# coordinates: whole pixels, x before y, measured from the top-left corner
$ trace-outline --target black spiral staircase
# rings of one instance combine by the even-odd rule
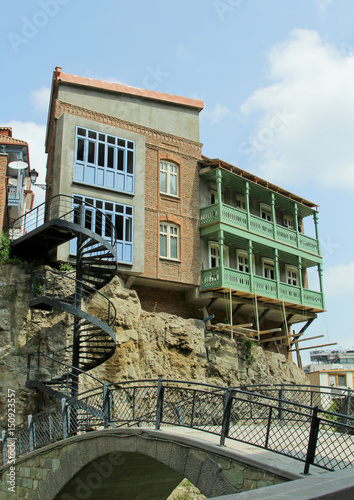
[[[114,354],[116,345],[114,331],[116,311],[110,300],[99,291],[114,278],[117,267],[117,256],[114,248],[115,238],[115,228],[111,218],[90,204],[65,195],[57,195],[46,204],[41,205],[26,214],[14,223],[11,237],[12,241],[11,246],[12,254],[27,260],[35,259],[50,262],[53,251],[60,245],[77,238],[75,271],[61,272],[46,269],[42,274],[32,276],[31,297],[29,303],[30,308],[45,310],[59,309],[74,316],[72,343],[54,352],[38,352],[28,355],[27,381],[25,386],[37,388],[58,399],[77,396],[79,389],[79,381],[81,374],[91,380],[93,387],[102,383],[87,372],[102,364]]]

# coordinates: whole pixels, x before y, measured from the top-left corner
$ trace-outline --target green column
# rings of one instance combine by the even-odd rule
[[[322,308],[325,309],[325,305],[323,289],[323,266],[320,262],[320,264],[318,264],[318,270],[320,289],[322,297]]]
[[[275,203],[275,197],[274,193],[271,193],[271,207],[273,226],[273,237],[275,241],[277,237],[276,228],[276,222]]]
[[[223,230],[219,230],[218,233],[219,254],[219,272],[220,286],[224,287],[224,260],[223,256],[224,242],[224,234]]]
[[[253,244],[251,240],[249,240],[248,243],[248,257],[249,265],[250,285],[250,292],[253,293],[254,293],[254,287],[253,272],[254,274],[253,265]]]
[[[278,249],[274,249],[274,258],[275,276],[276,282],[277,298],[280,299],[280,290],[279,292],[280,284],[279,271],[278,267],[279,261]]]
[[[220,168],[216,171],[217,196],[217,202],[218,218],[219,222],[222,218],[222,172]]]
[[[299,229],[298,212],[298,207],[296,203],[294,203],[294,221],[296,233],[297,247],[300,248],[300,240]]]
[[[300,298],[302,306],[304,303],[303,296],[303,292],[302,275],[302,259],[299,255],[298,260],[298,272],[300,291]]]
[[[318,228],[318,223],[319,215],[317,211],[313,213],[315,214],[314,215],[315,231],[316,237],[318,249],[318,254],[321,255],[320,244]]]
[[[246,181],[245,186],[245,200],[247,216],[247,229],[250,230],[250,207],[249,202],[250,186],[248,181]]]

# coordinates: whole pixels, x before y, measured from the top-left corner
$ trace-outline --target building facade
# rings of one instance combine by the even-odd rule
[[[61,193],[73,197],[73,205],[85,201],[108,214],[115,225],[119,275],[138,292],[144,308],[162,310],[194,317],[211,314],[218,320],[257,325],[257,329],[279,327],[289,334],[292,324],[312,321],[324,308],[322,284],[322,263],[318,233],[318,214],[316,205],[225,162],[203,158],[199,134],[199,114],[203,107],[202,101],[69,75],[58,67],[54,70],[46,140],[47,162],[47,200]],[[56,256],[57,261],[74,260],[75,243],[60,246]],[[85,220],[88,228],[99,228],[104,236],[105,229],[87,207]],[[318,270],[318,287],[315,291],[308,288],[307,270],[313,267]],[[304,234],[304,218],[314,218],[314,235]],[[231,305],[227,314],[225,294],[230,294]]]
[[[31,184],[29,176],[30,168],[28,144],[24,141],[12,137],[12,127],[0,127],[0,234],[3,228],[7,230],[14,231],[14,237],[24,229],[19,226],[20,221],[13,226],[13,222],[33,207],[34,195],[31,189]]]

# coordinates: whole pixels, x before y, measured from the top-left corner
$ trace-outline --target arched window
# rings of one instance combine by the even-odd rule
[[[172,224],[168,222],[160,222],[160,257],[179,260],[180,250],[179,251],[180,244],[180,233],[179,226]]]
[[[168,195],[177,196],[179,195],[179,168],[177,164],[171,162],[165,161],[161,161],[160,166],[160,192]]]

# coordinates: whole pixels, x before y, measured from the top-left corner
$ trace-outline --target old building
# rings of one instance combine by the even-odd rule
[[[19,226],[20,220],[13,228],[13,222],[24,214],[26,211],[31,209],[33,205],[34,196],[31,190],[31,184],[29,176],[30,168],[28,144],[24,141],[12,137],[12,127],[0,127],[0,234],[3,227],[11,231],[14,230],[14,235],[21,232],[24,228]]]
[[[85,201],[85,225],[108,239],[111,235],[109,229],[105,228],[96,209],[105,212],[114,224],[119,273],[129,286],[137,289],[144,308],[162,310],[186,316],[199,317],[214,314],[216,320],[238,324],[251,324],[256,329],[280,328],[288,335],[292,324],[304,322],[308,325],[324,307],[322,284],[322,263],[318,233],[318,214],[316,205],[228,163],[203,157],[199,134],[199,114],[203,107],[202,101],[66,74],[58,67],[54,70],[46,139],[47,163],[47,200],[64,193],[74,207]],[[73,260],[76,250],[74,241],[59,247],[56,256],[57,261]],[[318,286],[316,290],[309,290],[307,269],[314,267],[318,272]],[[304,219],[313,217],[313,236],[305,234]]]

